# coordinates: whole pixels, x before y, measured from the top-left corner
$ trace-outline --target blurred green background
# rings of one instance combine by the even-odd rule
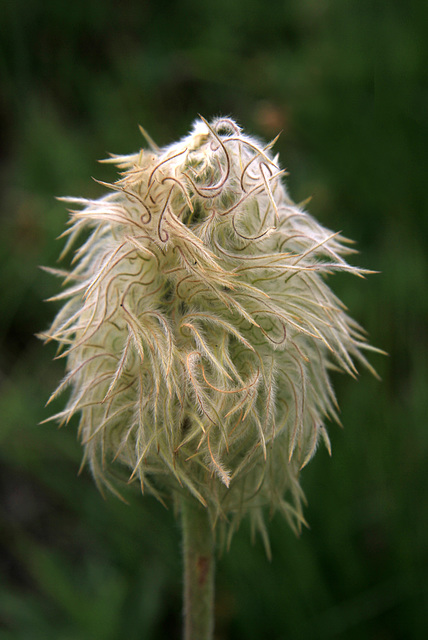
[[[232,114],[247,131],[267,139],[284,130],[276,147],[289,171],[288,186],[296,202],[313,195],[309,209],[326,226],[358,241],[356,264],[382,272],[363,281],[336,275],[331,285],[369,332],[371,341],[390,355],[371,357],[382,383],[363,371],[359,382],[339,376],[335,379],[345,430],[331,424],[332,458],[322,448],[301,477],[308,500],[306,514],[310,527],[297,540],[278,515],[270,525],[274,561],[268,563],[260,539],[252,544],[245,524],[217,566],[216,639],[352,639],[389,640],[426,637],[428,602],[428,428],[427,244],[428,92],[427,3],[423,0],[372,2],[368,0],[227,1],[105,0],[17,0],[3,3],[0,13],[1,218],[0,423],[0,640],[147,640],[181,638],[180,534],[172,513],[149,498],[130,495],[131,507],[110,496],[102,500],[86,470],[77,478],[81,454],[73,425],[58,431],[54,424],[37,425],[51,413],[43,405],[63,374],[63,362],[53,362],[54,347],[44,347],[33,335],[48,326],[56,307],[41,301],[57,291],[58,283],[37,268],[39,264],[54,266],[62,244],[56,241],[68,217],[56,195],[99,196],[104,190],[91,179],[114,180],[112,168],[95,162],[109,152],[131,153],[143,144],[136,124],[141,123],[161,146],[185,134],[196,115]]]

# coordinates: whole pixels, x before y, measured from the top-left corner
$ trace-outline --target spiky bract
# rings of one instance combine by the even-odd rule
[[[66,198],[83,208],[71,212],[68,248],[83,230],[91,232],[77,252],[65,282],[72,285],[53,299],[66,301],[46,337],[59,341],[69,372],[54,395],[71,385],[71,393],[66,409],[55,417],[65,422],[78,413],[85,458],[97,482],[116,488],[111,468],[129,469],[125,479],[139,479],[141,486],[163,499],[173,491],[188,491],[210,509],[213,517],[229,523],[231,532],[247,510],[263,532],[262,507],[282,510],[291,523],[298,526],[303,521],[298,473],[314,454],[320,435],[329,447],[324,421],[336,416],[336,404],[328,370],[335,367],[354,375],[356,361],[366,362],[360,350],[367,347],[357,324],[351,320],[324,280],[334,270],[363,273],[342,258],[351,251],[339,235],[329,232],[290,199],[281,180],[283,172],[267,146],[243,134],[234,121],[224,118],[208,123],[201,118],[186,138],[162,150],[149,141],[152,149],[109,159],[122,170],[120,181],[108,186],[113,192],[97,200]]]

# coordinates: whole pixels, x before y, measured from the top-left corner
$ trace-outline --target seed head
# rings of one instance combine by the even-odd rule
[[[284,172],[270,152],[275,140],[266,145],[244,134],[234,121],[224,117],[208,123],[201,117],[186,138],[161,150],[147,137],[151,149],[108,159],[122,170],[118,182],[104,185],[112,192],[97,200],[65,198],[79,208],[70,212],[67,251],[83,231],[85,240],[76,251],[71,270],[65,274],[66,290],[52,299],[65,301],[45,339],[57,341],[67,362],[67,374],[52,397],[68,387],[72,390],[65,410],[53,417],[66,424],[75,413],[80,416],[79,432],[86,460],[97,483],[116,491],[119,480],[138,480],[142,488],[164,501],[177,492],[190,492],[232,533],[246,511],[264,533],[262,507],[282,511],[294,528],[303,522],[299,473],[314,454],[320,437],[331,450],[324,421],[337,418],[337,406],[328,371],[336,368],[355,376],[357,362],[368,364],[361,350],[368,349],[361,330],[326,284],[326,276],[334,271],[347,271],[360,276],[364,271],[348,264],[343,256],[352,252],[346,239],[326,229],[290,199],[282,180]]]

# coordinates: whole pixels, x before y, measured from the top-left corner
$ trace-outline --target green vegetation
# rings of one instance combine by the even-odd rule
[[[267,562],[261,540],[251,543],[247,525],[243,525],[217,566],[216,640],[363,638],[389,640],[423,637],[426,624],[428,555],[428,474],[427,470],[428,304],[425,282],[427,272],[428,196],[424,177],[428,169],[427,7],[424,1],[378,3],[331,0],[195,2],[85,0],[81,2],[18,0],[5,4],[0,15],[1,124],[0,261],[1,274],[0,437],[0,640],[62,640],[179,639],[181,634],[181,581],[180,532],[172,514],[152,499],[129,492],[130,507],[109,496],[103,501],[86,470],[77,478],[81,455],[73,424],[58,431],[53,424],[37,426],[62,404],[44,409],[44,403],[63,375],[63,361],[52,362],[54,348],[45,348],[33,335],[47,328],[57,308],[41,301],[57,292],[58,282],[38,269],[38,265],[54,265],[61,245],[54,239],[62,232],[68,214],[54,195],[100,196],[104,189],[89,179],[114,180],[113,168],[95,163],[109,153],[131,153],[143,141],[136,124],[141,123],[161,146],[183,136],[199,112],[206,117],[230,113],[250,132],[267,140],[283,129],[276,148],[290,172],[288,187],[296,202],[313,195],[309,209],[324,225],[356,240],[360,254],[353,263],[383,272],[364,281],[336,275],[330,284],[369,333],[371,342],[391,355],[370,358],[383,380],[379,383],[364,371],[358,383],[338,375],[335,381],[344,429],[331,424],[332,459],[322,448],[301,477],[309,502],[305,515],[311,527],[297,540],[279,516],[270,523],[273,562]]]

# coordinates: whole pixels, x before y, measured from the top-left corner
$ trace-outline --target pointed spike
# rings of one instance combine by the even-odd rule
[[[146,130],[141,126],[143,125],[138,125],[141,133],[152,150],[157,153],[161,153],[161,149],[160,148],[153,140]]]

